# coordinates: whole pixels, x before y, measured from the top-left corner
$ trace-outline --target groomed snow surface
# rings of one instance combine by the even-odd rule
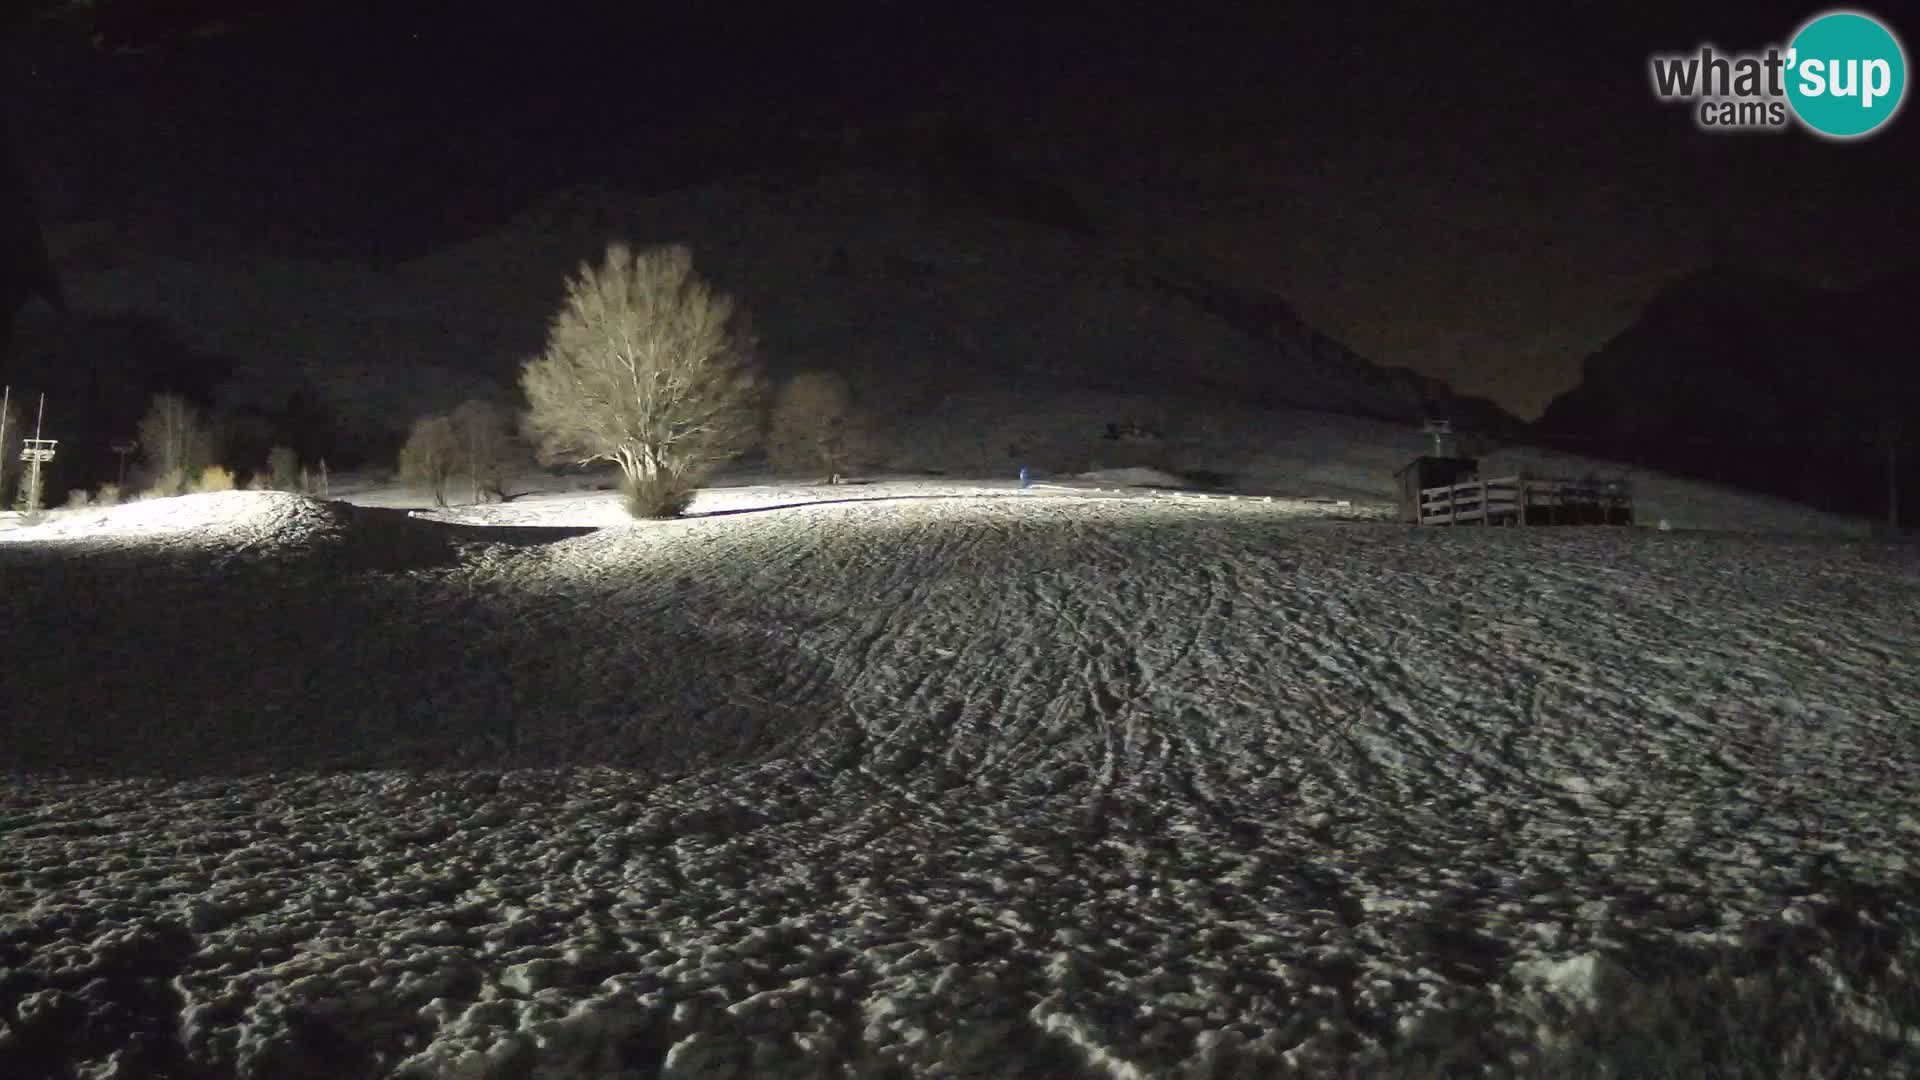
[[[1434,1047],[1453,1047],[1491,1075],[1528,1074],[1551,1001],[1604,1009],[1632,987],[1719,964],[1913,949],[1920,850],[1920,561],[1912,548],[1869,541],[1637,529],[1412,529],[1330,501],[1192,499],[1090,481],[1046,487],[906,484],[705,492],[688,520],[632,524],[605,491],[425,514],[267,493],[208,494],[70,514],[0,535],[4,686],[0,803],[0,1074],[9,1077],[1164,1077],[1360,1075]],[[1897,964],[1834,993],[1854,1003],[1835,1020],[1920,1045],[1875,1003],[1916,973]]]

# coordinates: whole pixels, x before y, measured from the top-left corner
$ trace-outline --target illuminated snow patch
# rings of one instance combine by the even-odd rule
[[[1621,988],[1630,977],[1617,963],[1598,953],[1586,953],[1561,960],[1540,960],[1515,964],[1512,972],[1520,981],[1591,1009],[1600,1007],[1603,997]]]
[[[0,1075],[151,1075],[172,1063],[110,1058],[127,1047],[170,1046],[207,1075],[596,1076],[1371,1075],[1395,1053],[1461,1038],[1503,1060],[1553,1049],[1571,998],[1597,995],[1602,1013],[1658,994],[1602,957],[1668,956],[1700,967],[1784,941],[1807,963],[1880,949],[1890,1001],[1910,990],[1920,742],[1902,705],[1920,695],[1920,663],[1904,647],[1920,591],[1910,558],[1887,547],[1613,530],[1421,530],[1360,524],[1323,505],[906,481],[812,490],[722,488],[742,514],[584,530],[565,514],[619,512],[617,492],[565,492],[473,509],[465,524],[567,524],[568,530],[440,528],[463,514],[326,504],[284,495],[211,495],[60,516],[85,539],[0,549],[0,616],[35,631],[10,636],[0,761],[27,764],[0,787],[0,938],[13,943],[0,1017],[49,1067],[0,1055]],[[1881,984],[1845,970],[1816,986],[1843,1007]]]
[[[0,543],[119,537],[142,534],[198,533],[213,536],[237,533],[264,535],[314,531],[339,524],[343,513],[315,500],[286,493],[233,491],[204,493],[134,502],[112,507],[52,512],[43,524],[0,532]]]

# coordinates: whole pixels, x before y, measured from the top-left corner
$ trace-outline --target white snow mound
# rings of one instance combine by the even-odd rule
[[[329,504],[299,495],[277,492],[229,491],[202,493],[138,501],[116,506],[52,512],[43,524],[0,533],[0,542],[23,542],[187,533],[211,539],[236,535],[285,537],[338,528],[351,511],[342,504]]]
[[[1905,545],[1627,529],[1419,529],[1354,521],[1321,504],[1018,489],[997,485],[760,486],[717,491],[686,520],[593,527],[619,506],[615,492],[533,496],[443,519],[274,494],[218,493],[66,515],[0,544],[0,1076],[409,1077],[1130,1077],[1387,1075],[1382,1056],[1431,1037],[1497,1060],[1554,1045],[1552,1004],[1631,1005],[1677,968],[1742,951],[1811,966],[1867,954],[1900,958],[1846,984],[1898,1003],[1920,968],[1919,860],[1920,658],[1912,648],[1920,563]]]

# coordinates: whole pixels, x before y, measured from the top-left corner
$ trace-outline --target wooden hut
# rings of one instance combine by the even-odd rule
[[[1467,482],[1478,476],[1479,459],[1444,456],[1426,455],[1415,459],[1395,472],[1399,491],[1400,521],[1417,524],[1422,522],[1422,490]]]

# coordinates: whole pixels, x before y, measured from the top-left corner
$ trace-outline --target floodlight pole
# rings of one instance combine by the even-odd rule
[[[0,391],[0,490],[4,490],[5,458],[4,450],[7,415],[10,409],[10,384]]]
[[[27,505],[27,514],[30,519],[37,516],[40,504],[40,466],[38,453],[34,453],[30,468],[29,499]],[[38,443],[42,433],[44,418],[44,391],[40,396],[39,406],[37,411],[34,443]]]
[[[31,478],[28,512],[30,516],[37,516],[40,505],[40,454],[35,452],[32,460],[30,472]],[[36,431],[34,442],[38,445],[43,434],[45,392],[40,395],[36,419]]]

